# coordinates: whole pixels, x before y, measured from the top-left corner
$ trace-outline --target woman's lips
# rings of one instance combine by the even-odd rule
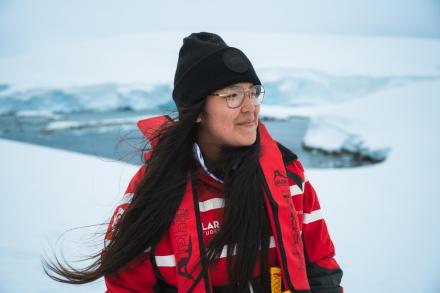
[[[256,121],[254,120],[250,121],[248,121],[236,124],[240,126],[251,127],[255,127],[256,125]]]

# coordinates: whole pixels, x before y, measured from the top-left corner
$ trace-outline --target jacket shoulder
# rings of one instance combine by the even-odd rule
[[[283,160],[284,164],[286,165],[295,161],[298,160],[298,156],[292,151],[288,148],[279,142],[276,142],[279,149],[281,153]]]
[[[282,156],[284,165],[285,165],[286,171],[287,176],[297,185],[302,189],[303,183],[305,180],[303,167],[298,157],[295,153],[285,146],[278,142],[277,143],[277,144]]]

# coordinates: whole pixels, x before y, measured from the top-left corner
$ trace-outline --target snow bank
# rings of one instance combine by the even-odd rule
[[[126,164],[105,159],[0,139],[1,182],[0,193],[4,202],[0,220],[0,228],[2,235],[0,242],[0,258],[2,262],[0,269],[0,292],[104,292],[103,282],[79,287],[56,283],[43,275],[40,259],[44,252],[51,253],[51,247],[62,233],[72,228],[106,222],[110,216],[116,203],[121,199],[129,180],[138,168]],[[88,247],[80,246],[85,237],[98,231],[96,227],[65,233],[66,256],[70,257],[93,251]]]
[[[343,283],[347,292],[439,292],[440,286],[439,274],[440,270],[440,229],[438,225],[440,218],[437,208],[440,203],[440,198],[437,186],[438,176],[440,137],[438,133],[440,101],[438,94],[440,89],[440,82],[424,82],[378,93],[369,97],[333,107],[322,112],[322,117],[341,117],[345,129],[375,146],[387,145],[392,149],[385,163],[360,168],[321,170],[308,170],[309,180],[315,185],[336,248],[337,258],[344,269]],[[333,140],[324,133],[319,140],[326,146],[325,139]],[[312,128],[315,136],[326,127]]]
[[[125,35],[65,45],[50,44],[51,46],[13,57],[0,59],[0,83],[8,84],[14,89],[41,87],[59,87],[78,86],[117,82],[127,84],[135,82],[153,84],[171,84],[177,62],[177,54],[183,39],[189,32],[150,32],[139,34]],[[265,69],[311,69],[336,75],[360,75],[377,76],[400,75],[431,75],[439,73],[440,57],[440,41],[434,39],[410,38],[396,38],[326,35],[314,35],[279,33],[225,32],[217,32],[231,45],[242,49],[249,57],[258,73]]]
[[[71,120],[57,121],[50,122],[44,129],[44,131],[49,132],[66,130],[73,129],[78,129],[90,127],[118,126],[121,125],[136,125],[136,122],[142,119],[146,119],[153,116],[147,115],[142,115],[144,116],[139,116],[119,118],[110,118],[98,120],[74,121]]]
[[[148,110],[157,112],[164,108],[174,109],[174,104],[171,99],[171,89],[169,84],[127,84],[105,83],[100,84],[72,87],[54,87],[22,89],[14,89],[11,87],[8,91],[0,92],[0,111],[4,113],[27,113],[40,114],[47,116],[52,112],[67,113],[85,111],[101,112],[122,110],[143,111]]]

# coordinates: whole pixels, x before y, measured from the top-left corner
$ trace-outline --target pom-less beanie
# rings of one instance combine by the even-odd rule
[[[191,105],[202,101],[206,96],[215,91],[229,85],[241,82],[250,82],[254,84],[261,84],[261,83],[250,61],[242,51],[236,48],[228,46],[221,37],[213,33],[201,32],[199,33],[193,33],[183,39],[183,44],[180,49],[174,81],[173,98],[178,108],[187,105]]]

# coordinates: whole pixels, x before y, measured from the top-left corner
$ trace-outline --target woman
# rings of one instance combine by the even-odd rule
[[[96,262],[81,271],[58,263],[45,265],[46,272],[57,281],[77,284],[90,282],[104,276],[108,292],[327,292],[344,292],[340,285],[342,271],[334,259],[334,247],[320,213],[320,206],[313,187],[304,175],[304,170],[296,155],[272,139],[264,126],[258,119],[264,95],[264,89],[251,63],[243,52],[236,48],[230,47],[216,34],[203,32],[192,34],[185,38],[181,47],[174,81],[173,98],[177,106],[179,116],[177,120],[162,116],[139,121],[138,126],[151,143],[151,150],[145,153],[145,163],[133,177],[128,187],[122,204],[117,207],[109,225],[104,250],[94,258]]]

